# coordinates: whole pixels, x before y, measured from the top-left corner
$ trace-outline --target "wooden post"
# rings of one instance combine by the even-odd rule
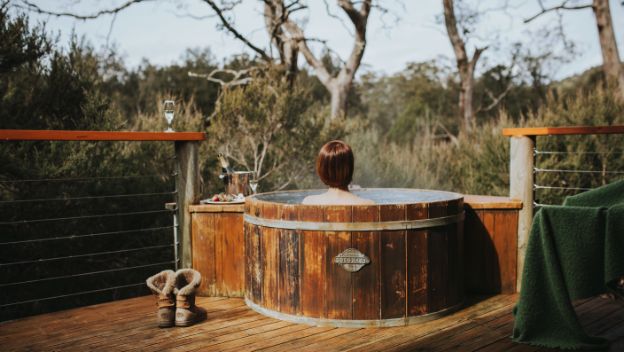
[[[510,140],[510,198],[521,199],[523,207],[519,212],[517,242],[517,283],[516,288],[519,293],[521,286],[521,280],[523,271],[525,254],[532,223],[533,213],[533,192],[534,176],[533,172],[534,164],[534,158],[535,136],[512,136]]]
[[[181,241],[180,246],[181,268],[190,268],[192,265],[192,252],[191,219],[189,211],[189,205],[197,203],[200,196],[200,178],[198,160],[198,151],[199,143],[195,141],[175,141],[176,165],[176,173],[177,171],[176,183],[178,211],[179,237]]]

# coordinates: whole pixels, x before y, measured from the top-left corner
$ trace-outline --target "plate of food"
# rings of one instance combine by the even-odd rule
[[[202,200],[200,200],[200,204],[239,204],[244,203],[245,199],[244,195],[240,192],[238,195],[222,193],[213,195],[209,198]]]

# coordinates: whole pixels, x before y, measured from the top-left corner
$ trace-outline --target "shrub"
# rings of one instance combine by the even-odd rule
[[[314,183],[314,161],[320,146],[328,140],[339,138],[343,135],[344,125],[341,121],[326,123],[327,110],[316,103],[308,87],[298,83],[291,86],[276,73],[270,69],[254,71],[248,85],[228,88],[224,91],[217,105],[212,125],[208,131],[214,147],[214,154],[221,152],[234,162],[235,168],[256,172],[260,181],[260,188],[264,191],[300,187],[307,187]]]
[[[602,89],[595,90],[566,97],[549,96],[545,104],[515,125],[504,110],[495,121],[485,123],[470,134],[461,134],[455,139],[439,140],[426,127],[416,136],[412,145],[398,144],[392,141],[383,140],[376,131],[361,127],[350,133],[348,138],[354,145],[357,160],[367,160],[357,164],[354,180],[366,187],[407,187],[440,189],[470,194],[507,195],[509,184],[509,139],[502,135],[502,128],[521,126],[540,126],[609,125],[624,123],[624,104],[618,101],[613,93]],[[611,182],[621,175],[605,171],[624,171],[624,153],[621,135],[596,135],[592,136],[567,136],[537,137],[537,150],[554,151],[558,154],[537,155],[537,166],[544,169],[587,170],[604,171],[599,173],[538,173],[536,183],[549,186],[590,188]],[[546,203],[560,203],[565,195],[575,194],[568,190],[538,190],[538,201]]]

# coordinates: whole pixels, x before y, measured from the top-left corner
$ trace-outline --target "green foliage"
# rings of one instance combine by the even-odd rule
[[[4,74],[15,71],[23,65],[35,62],[50,51],[50,44],[48,38],[45,36],[44,29],[40,27],[30,28],[28,20],[25,16],[19,16],[13,20],[9,20],[6,9],[7,3],[0,3],[0,38],[7,38],[0,41],[0,74]]]
[[[344,134],[341,122],[326,124],[327,110],[315,102],[313,92],[310,87],[297,81],[293,87],[283,80],[279,74],[270,69],[254,71],[249,85],[226,88],[219,101],[213,123],[208,132],[214,142],[215,153],[222,152],[235,162],[235,169],[253,171],[258,175],[261,189],[266,190],[300,187],[308,181],[313,168],[315,156],[321,145],[329,139],[339,138]]]
[[[570,170],[592,170],[601,172],[595,173],[539,172],[536,177],[536,184],[545,186],[591,188],[610,183],[622,176],[608,171],[624,171],[624,143],[621,135],[591,135],[589,136],[560,136],[542,137],[537,139],[537,149],[546,152],[558,152],[554,154],[541,154],[536,157],[536,167],[543,169]],[[549,96],[546,102],[536,113],[529,115],[526,121],[527,126],[567,126],[590,125],[624,125],[624,102],[618,100],[614,93],[601,88],[596,88],[590,91],[579,91],[573,94],[557,98],[553,95]],[[570,191],[558,189],[537,189],[536,198],[538,202],[548,204],[560,204],[566,195],[571,195]]]
[[[358,89],[363,101],[367,108],[366,112],[369,120],[382,135],[390,140],[400,143],[411,143],[421,132],[430,127],[438,124],[449,125],[453,123],[456,105],[453,101],[456,91],[450,80],[449,71],[431,62],[410,64],[404,72],[388,77],[377,77],[370,74],[363,77]]]
[[[501,128],[509,126],[509,121],[503,119],[497,123],[488,123],[476,133],[468,135],[460,135],[454,142],[437,140],[433,135],[419,135],[411,145],[377,140],[374,132],[366,131],[352,133],[349,137],[356,151],[356,173],[353,180],[364,187],[388,187],[438,189],[471,194],[502,195],[508,193],[508,141],[502,134]],[[366,160],[358,163],[357,160]]]
[[[53,50],[42,29],[29,30],[26,18],[22,15],[11,19],[3,9],[0,13],[0,27],[6,37],[2,42],[2,55],[0,59],[4,68],[0,74],[0,100],[2,107],[0,111],[0,128],[7,129],[109,130],[115,130],[119,124],[118,115],[110,109],[110,100],[99,90],[101,79],[98,70],[99,61],[92,49],[74,39],[67,53]],[[105,164],[101,160],[115,154],[109,145],[100,146],[94,154],[86,158],[88,145],[80,143],[3,143],[0,147],[0,160],[5,166],[0,173],[0,179],[46,177],[78,174],[87,169],[97,174]]]
[[[192,78],[188,76],[189,72],[205,74],[215,70],[217,66],[209,50],[188,50],[182,58],[182,63],[161,67],[153,65],[146,60],[137,69],[128,71],[122,65],[115,75],[111,75],[107,81],[105,89],[118,108],[130,122],[138,114],[152,114],[158,111],[162,96],[176,96],[179,101],[194,101],[196,109],[206,117],[212,112],[218,93],[218,85],[199,78]],[[231,65],[237,65],[236,61]]]
[[[598,88],[588,92],[580,92],[573,96],[557,97],[551,94],[535,113],[530,113],[518,123],[514,123],[507,112],[501,111],[496,120],[484,123],[471,134],[460,134],[456,140],[441,141],[425,131],[417,136],[414,143],[410,145],[380,139],[378,131],[362,128],[351,132],[348,138],[355,146],[357,160],[367,161],[357,163],[354,181],[365,187],[408,187],[441,189],[469,194],[507,195],[509,187],[509,140],[502,135],[502,128],[521,126],[537,126],[614,125],[624,123],[624,104],[611,92]],[[605,170],[601,173],[537,173],[537,184],[550,186],[587,188],[596,187],[613,181],[622,175],[605,172],[624,170],[624,146],[621,135],[595,135],[591,136],[564,136],[538,137],[537,144],[538,150],[559,152],[556,154],[537,155],[537,167],[545,169],[584,170]],[[537,201],[549,204],[560,203],[565,196],[575,192],[560,190],[537,190]]]

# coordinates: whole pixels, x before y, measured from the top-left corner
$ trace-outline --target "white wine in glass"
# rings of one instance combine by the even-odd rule
[[[166,121],[167,121],[168,127],[165,131],[166,132],[174,132],[173,128],[172,127],[172,122],[174,118],[174,114],[175,102],[172,100],[165,100],[163,109]]]
[[[257,193],[258,181],[256,178],[252,178],[254,179],[250,180],[249,185],[252,191],[252,194],[256,195],[255,194]]]

